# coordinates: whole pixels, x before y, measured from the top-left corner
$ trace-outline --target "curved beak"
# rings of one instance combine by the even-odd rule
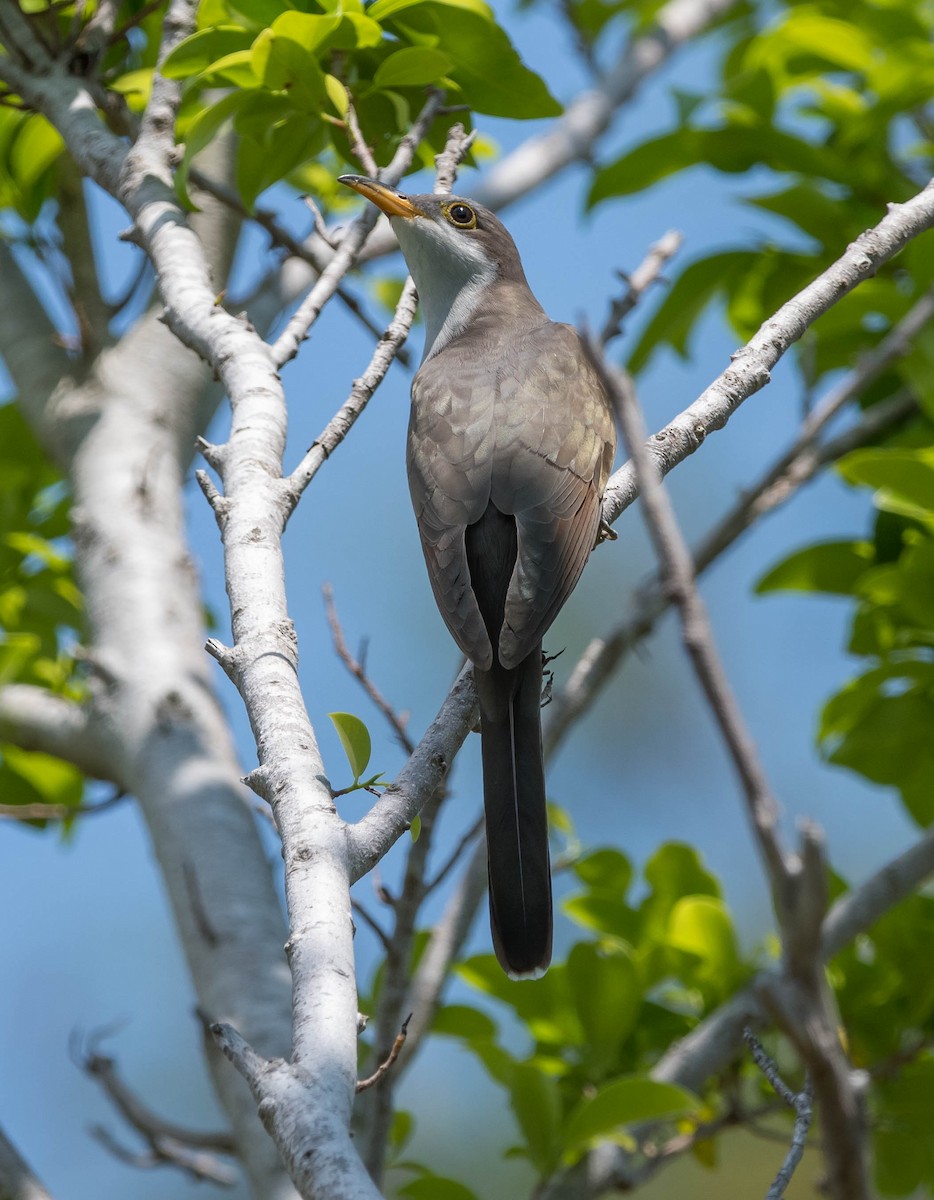
[[[406,195],[374,179],[352,175],[341,175],[337,181],[356,191],[374,204],[389,217],[412,218],[425,215]]]

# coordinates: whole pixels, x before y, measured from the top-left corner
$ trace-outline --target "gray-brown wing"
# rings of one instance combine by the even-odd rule
[[[510,444],[501,438],[494,475],[493,499],[498,508],[511,494],[518,527],[518,563],[506,597],[505,620],[499,643],[499,659],[505,667],[515,666],[538,644],[577,583],[598,535],[601,500],[615,454],[615,426],[609,403],[584,354],[576,332],[568,326],[550,324],[533,339],[535,369],[522,380],[517,408],[537,412],[540,397],[542,420],[518,426]]]
[[[500,511],[515,516],[518,529],[518,558],[506,599],[505,622],[496,651],[504,667],[516,666],[539,641],[576,584],[597,537],[601,499],[615,451],[615,429],[608,402],[585,357],[574,329],[546,322],[509,345],[490,346],[490,354],[461,354],[456,342],[421,368],[414,382],[407,456],[410,488],[433,592],[444,620],[460,648],[483,670],[492,664],[493,650],[471,587],[464,540],[465,528],[481,518],[491,498]]]
[[[493,660],[493,650],[470,583],[464,538],[466,527],[481,518],[489,501],[494,439],[495,385],[489,374],[482,376],[471,359],[459,363],[450,355],[443,366],[435,359],[424,365],[413,382],[407,453],[409,486],[430,581],[437,605],[450,632],[462,651],[481,669],[489,669]]]

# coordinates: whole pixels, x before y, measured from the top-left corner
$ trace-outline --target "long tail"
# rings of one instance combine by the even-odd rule
[[[550,965],[552,947],[552,903],[545,788],[540,721],[542,658],[539,646],[517,668],[507,671],[497,666],[487,672],[475,672],[480,705],[485,817],[488,853],[490,917],[494,949],[503,968],[512,978],[537,977]]]
[[[475,670],[480,708],[484,795],[488,852],[490,916],[495,953],[504,970],[514,978],[539,977],[550,963],[552,946],[552,904],[545,787],[540,724],[542,660],[540,644],[517,667],[507,670],[496,662],[489,671]],[[506,591],[516,562],[517,542],[515,519],[499,512],[491,503],[482,519],[467,529],[466,546],[472,586],[495,650],[502,626]]]

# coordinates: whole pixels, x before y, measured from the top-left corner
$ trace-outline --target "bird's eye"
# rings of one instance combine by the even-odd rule
[[[462,203],[454,203],[445,209],[445,214],[450,223],[461,229],[473,229],[478,225],[475,211],[469,205]]]

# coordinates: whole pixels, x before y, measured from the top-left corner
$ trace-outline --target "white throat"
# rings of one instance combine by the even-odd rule
[[[485,258],[476,243],[454,229],[448,230],[426,217],[393,218],[391,222],[416,285],[426,328],[423,362],[443,349],[466,325],[482,301],[483,293],[496,277],[496,267]]]

